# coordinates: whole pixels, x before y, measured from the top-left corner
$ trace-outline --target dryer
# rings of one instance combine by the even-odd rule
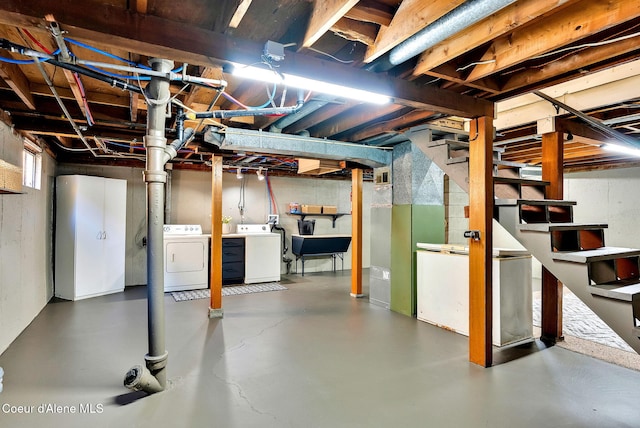
[[[201,289],[209,287],[209,259],[210,235],[202,233],[201,225],[164,225],[164,288],[165,292]]]

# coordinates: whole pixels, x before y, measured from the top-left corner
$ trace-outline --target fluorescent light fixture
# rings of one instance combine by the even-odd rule
[[[256,172],[257,176],[259,181],[263,181],[265,178],[265,177],[262,172],[263,171],[263,167],[259,167],[257,171]]]
[[[638,149],[630,147],[626,147],[621,145],[615,144],[604,144],[600,147],[608,151],[612,151],[633,156],[640,157],[640,149]]]
[[[391,97],[368,91],[348,87],[284,73],[279,73],[274,70],[252,66],[246,66],[235,63],[231,63],[233,67],[232,74],[236,76],[268,83],[272,83],[283,84],[287,86],[347,98],[378,104],[386,104],[391,102]]]

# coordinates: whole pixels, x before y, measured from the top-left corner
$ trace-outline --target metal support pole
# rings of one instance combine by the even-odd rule
[[[125,379],[125,386],[135,390],[141,390],[152,393],[164,390],[166,385],[166,368],[168,353],[165,347],[164,303],[163,235],[164,217],[164,205],[166,174],[164,170],[166,141],[164,134],[165,124],[167,117],[167,106],[170,99],[169,80],[159,77],[153,77],[145,92],[148,104],[147,134],[144,139],[146,150],[146,168],[144,172],[144,178],[147,188],[147,271],[148,315],[148,340],[149,352],[145,357],[146,369],[136,366],[130,370]],[[152,70],[169,73],[173,66],[173,61],[161,59],[150,59]]]

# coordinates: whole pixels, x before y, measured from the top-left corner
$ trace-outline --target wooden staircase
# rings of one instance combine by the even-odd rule
[[[557,278],[579,298],[637,352],[640,353],[640,249],[606,247],[604,230],[607,224],[584,224],[574,222],[573,211],[574,201],[545,199],[545,188],[550,184],[541,180],[520,177],[520,170],[528,165],[504,161],[500,159],[501,150],[497,148],[494,152],[494,173],[495,219]],[[468,192],[468,143],[451,140],[413,142],[464,190]]]

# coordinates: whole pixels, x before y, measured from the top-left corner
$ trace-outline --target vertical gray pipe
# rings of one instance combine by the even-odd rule
[[[166,382],[165,366],[168,354],[165,347],[164,302],[163,236],[164,216],[164,187],[166,180],[166,173],[164,169],[164,152],[166,145],[166,139],[164,133],[167,116],[167,104],[170,98],[169,85],[168,79],[153,77],[148,87],[147,96],[149,100],[147,130],[145,141],[147,157],[145,175],[147,186],[147,236],[148,244],[147,248],[148,300],[148,340],[149,352],[145,358],[149,370],[158,380],[163,389]],[[153,58],[150,62],[153,70],[169,73],[173,66],[173,61]]]
[[[146,166],[144,174],[147,190],[147,283],[148,317],[148,353],[145,357],[146,369],[141,366],[135,366],[127,373],[124,383],[128,388],[153,393],[164,390],[166,386],[166,367],[168,354],[165,345],[164,304],[163,232],[164,220],[164,188],[167,174],[164,170],[166,141],[164,134],[165,124],[167,117],[167,105],[170,99],[169,80],[161,77],[153,77],[145,92],[148,104],[147,134],[144,139],[146,150]],[[153,70],[168,73],[173,67],[173,61],[153,58],[149,61]]]

